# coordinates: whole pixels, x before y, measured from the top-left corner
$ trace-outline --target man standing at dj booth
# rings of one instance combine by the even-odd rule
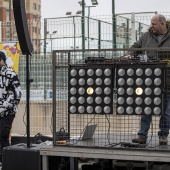
[[[150,50],[148,49],[155,48],[160,48],[169,47],[170,49],[170,27],[164,15],[160,14],[157,14],[152,17],[151,21],[151,25],[148,31],[144,33],[142,37],[130,47],[131,52],[129,53],[134,55],[135,56],[140,53],[141,53],[141,51],[137,51],[137,49],[135,53],[135,48],[148,48],[147,52],[145,51],[143,56],[147,56],[149,61],[153,61],[157,60],[158,61],[163,59],[168,56],[166,52],[160,51]],[[159,127],[160,131],[158,132],[159,140],[159,144],[162,145],[167,145],[168,141],[167,136],[169,135],[170,123],[170,94],[168,91],[167,85],[165,85],[164,106],[164,112],[161,116],[160,118]],[[138,137],[133,139],[132,140],[133,143],[146,144],[148,133],[152,119],[152,115],[147,115],[143,114],[142,116],[141,114],[141,119],[140,123],[141,125],[140,129],[138,133]],[[168,82],[167,79],[166,82]]]
[[[1,144],[0,151],[0,162],[2,162],[2,152],[4,147],[9,146],[9,136],[12,125],[16,112],[18,111],[17,106],[19,104],[21,97],[21,89],[19,80],[18,75],[12,70],[14,69],[9,68],[6,63],[6,56],[4,52],[0,51],[0,146]]]

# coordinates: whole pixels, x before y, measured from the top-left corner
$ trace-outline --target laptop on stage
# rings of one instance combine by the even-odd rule
[[[78,137],[74,138],[74,137],[71,139],[81,141],[89,139],[92,139],[96,129],[97,125],[98,124],[95,124],[91,125],[86,126],[85,130],[84,131],[84,132],[81,137]]]

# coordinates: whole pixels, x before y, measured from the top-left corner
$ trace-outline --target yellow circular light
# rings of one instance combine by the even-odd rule
[[[94,93],[94,89],[91,87],[90,86],[87,90],[87,94],[89,94],[90,95]]]
[[[138,87],[135,92],[136,92],[137,95],[141,95],[143,93],[143,89],[139,87]]]

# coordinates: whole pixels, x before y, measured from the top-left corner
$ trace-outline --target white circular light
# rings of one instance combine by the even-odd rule
[[[97,97],[96,96],[95,101],[97,104],[101,104],[102,100],[102,98],[101,97]]]
[[[117,108],[117,112],[120,114],[123,114],[124,112],[124,108],[121,106]]]
[[[139,87],[137,89],[136,87],[135,93],[138,95],[142,95],[143,91],[143,89]]]
[[[82,95],[85,93],[85,89],[81,87],[82,88],[79,88],[78,92],[81,96]]]
[[[147,87],[145,90],[145,94],[147,95],[151,95],[152,91],[152,89]]]
[[[126,102],[129,106],[130,105],[133,103],[133,98],[132,97],[128,97],[126,100]]]
[[[136,107],[135,112],[137,114],[141,114],[142,112],[142,108],[140,107]]]
[[[135,102],[137,105],[141,105],[142,103],[142,98],[141,97],[137,97],[135,100]]]
[[[84,97],[79,97],[78,100],[79,103],[82,104],[86,101],[85,100]]]
[[[109,104],[111,101],[110,97],[105,97],[104,99],[104,103],[107,104]]]
[[[110,114],[111,108],[109,106],[105,106],[104,109],[104,113],[108,114],[109,112]]]
[[[128,69],[127,71],[127,75],[130,76],[132,76],[134,74],[134,70],[132,69]]]
[[[149,68],[148,67],[145,71],[145,75],[147,76],[151,76],[152,72],[153,71]]]
[[[143,82],[144,81],[140,78],[137,78],[136,81],[136,85],[141,86]]]
[[[70,91],[71,94],[74,95],[75,95],[77,91],[76,88],[71,88]]]
[[[70,99],[70,103],[73,104],[77,103],[76,102],[76,98],[75,97],[71,97]]]
[[[132,95],[134,91],[133,88],[128,88],[126,92],[127,92],[128,95]]]
[[[95,90],[95,92],[98,96],[99,95],[102,93],[102,89],[99,87],[98,86]]]
[[[110,76],[111,74],[111,70],[109,69],[105,69],[104,73],[106,76]]]
[[[74,86],[77,84],[77,80],[74,78],[73,77],[70,81],[70,83],[73,87]]]
[[[97,78],[95,82],[96,82],[96,85],[101,85],[102,83],[102,79],[101,78]]]
[[[70,75],[74,77],[75,76],[77,75],[77,71],[74,69],[72,69],[70,73]]]
[[[99,76],[103,75],[102,74],[102,70],[101,69],[97,69],[96,71],[96,75]]]
[[[118,81],[118,83],[120,86],[124,85],[125,81],[123,78],[119,78]]]
[[[159,107],[155,107],[153,110],[154,114],[159,115],[161,113],[161,109]]]
[[[148,86],[150,86],[152,84],[152,80],[150,78],[146,78],[145,80],[145,84]]]
[[[160,95],[161,93],[161,89],[159,88],[155,88],[154,91],[155,96],[156,95]]]
[[[125,70],[123,69],[119,69],[118,72],[119,77],[120,76],[124,76],[125,72]]]
[[[87,103],[90,104],[94,103],[93,102],[93,98],[92,97],[88,97],[87,99]]]
[[[118,100],[118,104],[122,105],[124,102],[124,98],[123,97],[119,97]]]
[[[157,105],[161,104],[161,99],[159,97],[155,97],[157,98],[154,98],[154,104]]]
[[[146,107],[144,110],[144,113],[147,115],[151,114],[151,108],[150,107]]]
[[[125,92],[124,88],[119,88],[118,90],[118,94],[121,95],[123,95]]]
[[[131,86],[132,84],[133,86],[134,80],[132,78],[128,78],[127,81],[127,85]]]
[[[139,69],[136,70],[136,74],[137,76],[141,76],[143,74],[143,70],[139,68]]]
[[[71,106],[70,108],[70,112],[73,113],[77,112],[76,111],[76,107],[75,106]]]
[[[88,69],[87,72],[88,77],[89,76],[93,76],[94,72],[94,70],[92,69]]]
[[[85,79],[81,78],[80,80],[79,78],[79,85],[83,86],[85,83]]]
[[[154,73],[156,76],[160,76],[162,72],[160,68],[156,68],[154,71]]]
[[[129,107],[126,108],[127,115],[128,114],[132,114],[133,112],[133,108],[129,106]]]
[[[150,97],[146,97],[144,100],[144,102],[146,105],[150,105],[152,102],[151,98]]]
[[[87,84],[89,85],[93,85],[94,81],[92,78],[88,78],[90,79],[87,79]]]
[[[159,78],[155,78],[154,83],[157,87],[158,86],[161,84],[161,79]]]
[[[106,78],[104,81],[105,86],[106,85],[110,85],[111,83],[111,79],[110,78]]]
[[[79,75],[82,76],[86,75],[85,74],[85,70],[84,69],[80,69],[79,71]]]
[[[104,93],[107,95],[109,95],[111,93],[111,89],[107,87],[104,89]]]
[[[94,89],[92,87],[88,87],[90,88],[87,88],[87,93],[88,95],[92,95],[94,93]]]
[[[87,110],[87,113],[92,113],[93,111],[93,107],[92,106],[88,106],[86,110]]]
[[[83,106],[79,106],[78,109],[79,113],[84,113],[85,109]]]
[[[96,106],[95,109],[96,114],[97,113],[101,113],[102,112],[102,108],[100,106]]]

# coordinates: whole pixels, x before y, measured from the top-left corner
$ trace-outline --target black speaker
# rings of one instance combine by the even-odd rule
[[[17,32],[18,38],[20,45],[22,53],[23,54],[30,54],[30,56],[33,50],[33,47],[31,41],[28,29],[26,14],[25,7],[25,0],[13,0],[14,17],[15,21],[16,28]]]
[[[3,156],[2,163],[3,165],[2,170],[38,170],[42,170],[42,165],[41,167],[42,161],[40,154],[40,149],[41,145],[35,145],[35,144],[31,147],[27,148],[26,145],[21,144],[17,144],[17,145],[10,146],[3,149]]]

